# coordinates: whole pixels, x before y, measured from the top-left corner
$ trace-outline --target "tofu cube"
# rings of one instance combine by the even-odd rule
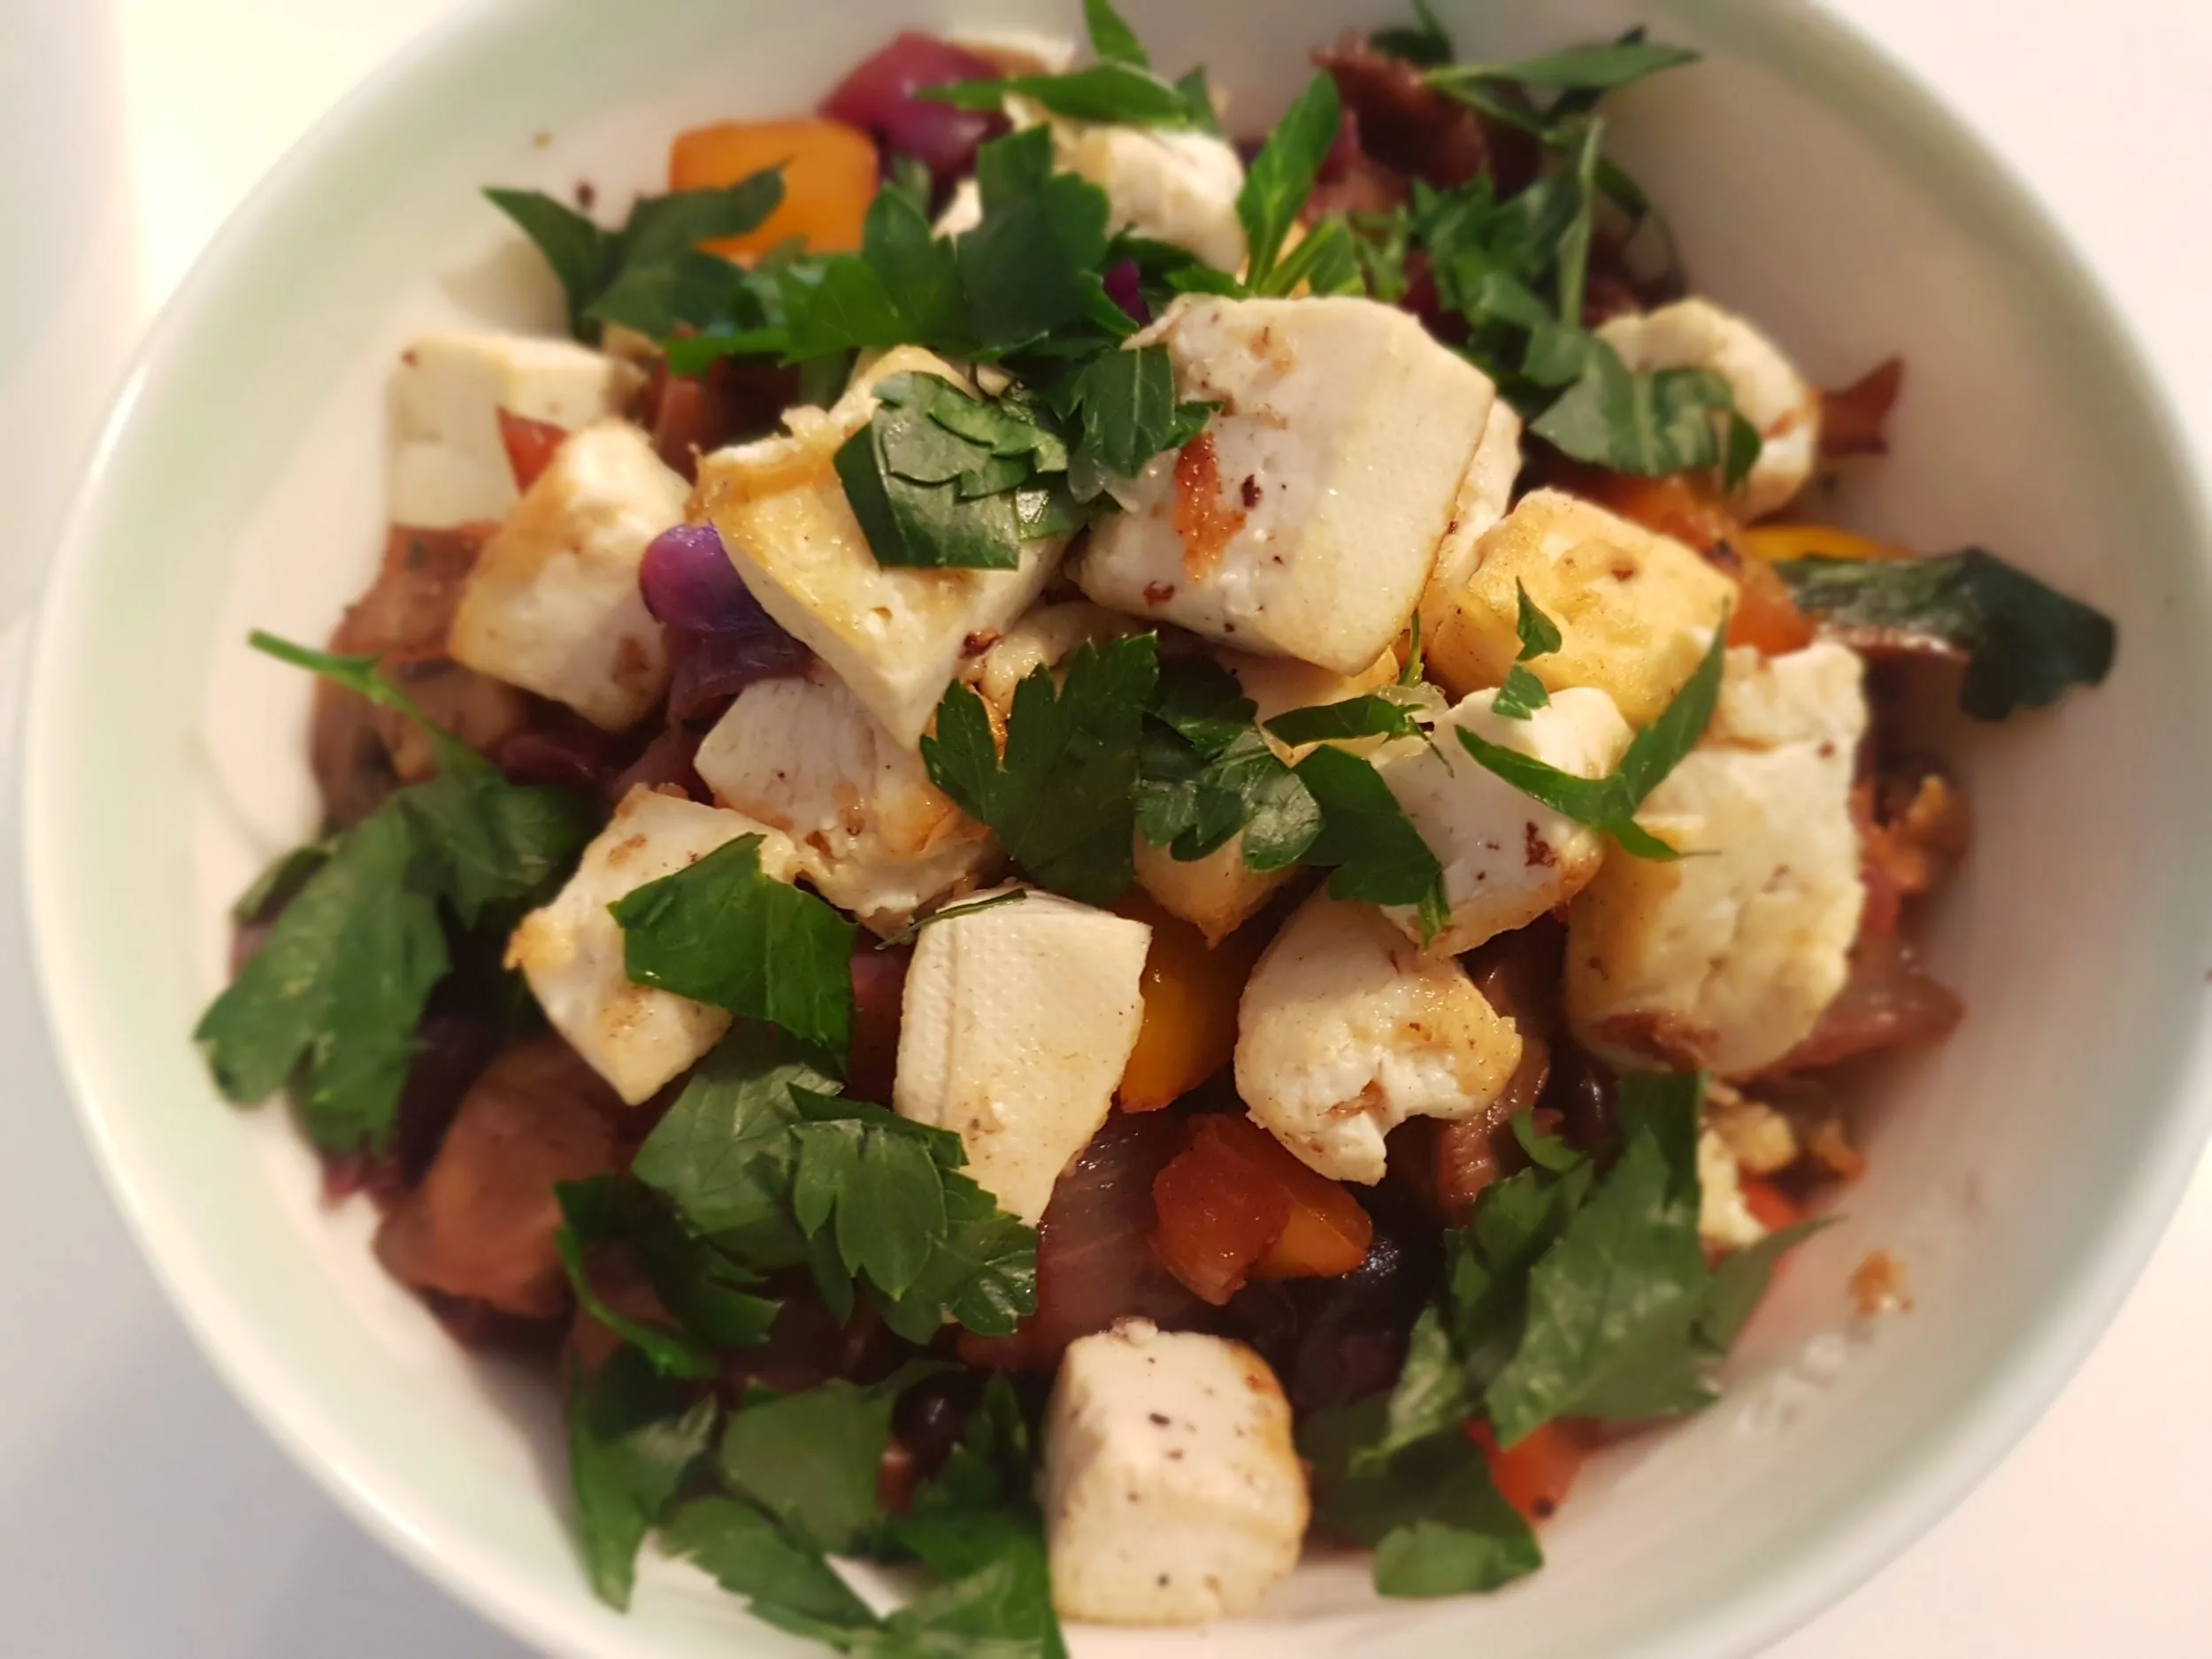
[[[1452,601],[1471,579],[1479,562],[1479,541],[1507,515],[1521,464],[1522,419],[1510,403],[1502,397],[1494,401],[1479,446],[1462,482],[1433,571],[1417,608],[1425,641],[1434,639]]]
[[[1701,1243],[1713,1249],[1733,1250],[1755,1244],[1766,1236],[1768,1230],[1752,1212],[1742,1188],[1740,1165],[1722,1135],[1709,1123],[1701,1127],[1695,1151],[1700,1186],[1699,1236]]]
[[[1056,119],[1033,100],[1016,95],[1006,101],[1008,115],[1018,127],[1051,126],[1056,170],[1074,173],[1104,190],[1110,208],[1110,227],[1182,248],[1225,273],[1240,272],[1248,252],[1237,204],[1246,173],[1236,149],[1218,136],[1201,132]],[[958,236],[982,221],[981,190],[972,177],[959,182],[933,228],[938,236]]]
[[[959,1133],[968,1154],[967,1172],[1008,1211],[1033,1225],[1041,1215],[1058,1176],[1103,1124],[1142,1020],[1141,981],[1152,930],[1147,926],[1031,888],[1021,901],[949,914],[921,930],[905,981],[893,1104],[902,1117]]]
[[[911,371],[962,378],[940,359],[911,347],[886,352],[832,410],[795,409],[786,415],[788,434],[726,449],[701,458],[692,516],[715,524],[741,578],[772,618],[822,657],[902,747],[915,749],[964,659],[1006,630],[1034,603],[1056,566],[1064,538],[1026,541],[1015,570],[886,568],[877,564],[833,471],[833,457],[845,440],[867,425],[877,405],[872,385],[892,373]]]
[[[931,784],[918,754],[900,746],[833,673],[818,662],[803,676],[765,679],[746,687],[701,743],[694,765],[720,803],[789,835],[803,872],[823,896],[885,937],[909,925],[918,910],[972,887],[997,856],[991,836]]]
[[[621,801],[608,826],[586,849],[574,876],[549,904],[522,919],[507,945],[506,965],[522,972],[551,1025],[626,1102],[638,1105],[704,1056],[723,1036],[732,1020],[727,1012],[630,981],[625,969],[624,933],[608,907],[634,890],[687,867],[728,841],[747,834],[761,834],[761,869],[773,879],[791,881],[799,869],[788,838],[738,813],[636,787]]]
[[[1253,1611],[1267,1588],[1295,1568],[1310,1507],[1284,1391],[1265,1363],[1242,1344],[1203,1333],[1161,1332],[1147,1320],[1132,1318],[1073,1343],[1067,1350],[1047,1412],[1043,1502],[1054,1607],[1064,1618],[1138,1625],[1190,1624]]]
[[[1016,28],[1003,28],[974,32],[964,31],[950,36],[952,43],[990,62],[1001,75],[1062,74],[1073,68],[1079,49],[1073,36]]]
[[[1364,299],[1236,300],[1187,295],[1130,345],[1165,344],[1173,362],[1178,397],[1220,403],[1207,429],[1179,451],[1156,457],[1118,495],[1127,511],[1094,526],[1076,579],[1095,603],[1153,621],[1173,623],[1243,652],[1298,658],[1345,674],[1361,672],[1399,638],[1426,585],[1495,396],[1490,380],[1401,311]]]
[[[956,677],[978,693],[1002,741],[1016,692],[1021,681],[1040,668],[1056,670],[1082,643],[1102,646],[1139,630],[1130,618],[1080,601],[1037,605],[963,663]]]
[[[1379,764],[1379,773],[1443,867],[1448,923],[1427,948],[1439,956],[1464,953],[1499,933],[1524,926],[1571,899],[1595,876],[1605,856],[1605,838],[1535,801],[1480,764],[1454,736],[1461,729],[1583,778],[1609,775],[1629,745],[1630,730],[1605,693],[1585,687],[1561,690],[1526,720],[1502,717],[1494,711],[1494,691],[1478,692],[1461,702],[1439,723],[1428,745],[1401,739]],[[1384,911],[1410,939],[1419,942],[1422,928],[1416,906],[1396,906]]]
[[[1565,988],[1568,1016],[1578,1040],[1617,1065],[1709,1069],[1725,1079],[1756,1074],[1801,1041],[1843,984],[1863,903],[1860,845],[1849,803],[1855,751],[1867,723],[1859,658],[1835,642],[1820,642],[1772,660],[1746,648],[1729,652],[1720,703],[1706,738],[1648,797],[1637,821],[1689,856],[1667,864],[1612,855],[1571,908]]]
[[[1605,691],[1632,726],[1647,725],[1694,672],[1735,595],[1734,583],[1686,546],[1562,492],[1533,491],[1480,539],[1473,573],[1444,608],[1428,648],[1428,667],[1455,698],[1502,684],[1519,654],[1517,584],[1561,630],[1562,649],[1533,659],[1527,666],[1550,691],[1586,686]]]
[[[417,338],[405,349],[390,385],[389,406],[394,434],[388,504],[392,522],[420,528],[449,528],[469,523],[497,523],[511,511],[520,496],[499,426],[499,411],[573,430],[624,411],[645,378],[636,366],[568,341],[490,333],[438,333]]]
[[[1135,837],[1134,863],[1137,883],[1170,913],[1201,928],[1210,946],[1216,946],[1257,912],[1297,874],[1295,869],[1265,872],[1254,872],[1245,864],[1241,832],[1201,860],[1178,861],[1168,849],[1151,846],[1140,831]],[[1291,710],[1342,701],[1393,684],[1399,670],[1395,654],[1387,650],[1363,672],[1348,676],[1292,659],[1224,652],[1218,657],[1256,706],[1256,718],[1263,723]],[[1290,764],[1314,744],[1297,750],[1276,743],[1277,751]]]
[[[467,667],[567,705],[603,730],[626,731],[653,708],[666,688],[668,668],[664,637],[639,592],[639,572],[648,543],[682,519],[687,492],[684,480],[660,460],[643,431],[610,418],[572,433],[485,549],[468,577],[449,634],[449,651]]]
[[[1133,863],[1136,883],[1170,914],[1199,927],[1210,948],[1219,946],[1298,874],[1297,869],[1263,872],[1252,871],[1245,863],[1241,832],[1201,859],[1179,861],[1169,849],[1152,845],[1140,831],[1134,838]]]
[[[1373,1185],[1386,1173],[1386,1133],[1411,1116],[1457,1120],[1477,1116],[1502,1093],[1520,1060],[1523,1044],[1515,1025],[1494,1011],[1455,958],[1425,955],[1380,910],[1316,895],[1294,913],[1258,962],[1240,999],[1234,1067],[1237,1089],[1253,1118],[1316,1171],[1339,1180]]]
[[[1744,1096],[1728,1084],[1716,1079],[1709,1084],[1704,1111],[1705,1121],[1745,1173],[1758,1176],[1771,1175],[1794,1163],[1804,1150],[1793,1121],[1770,1105]]]
[[[1216,268],[1233,274],[1243,268],[1247,249],[1237,203],[1246,173],[1236,150],[1219,136],[1194,130],[1173,130],[1117,124],[1055,123],[1056,157],[1059,167],[1084,177],[1105,190],[1111,206],[1110,227],[1182,248]]]
[[[1596,330],[1633,372],[1699,368],[1713,370],[1728,382],[1739,412],[1762,434],[1762,451],[1731,500],[1731,505],[1742,519],[1760,518],[1787,504],[1810,480],[1817,467],[1822,414],[1820,394],[1808,384],[1772,341],[1748,321],[1701,299],[1690,297],[1649,312],[1614,317]]]

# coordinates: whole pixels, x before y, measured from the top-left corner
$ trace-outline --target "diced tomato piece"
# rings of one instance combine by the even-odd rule
[[[1770,1232],[1778,1232],[1797,1224],[1803,1217],[1801,1208],[1772,1182],[1763,1178],[1745,1176],[1740,1179],[1740,1188],[1746,1206],[1755,1218]]]
[[[1118,1100],[1125,1111],[1147,1111],[1166,1107],[1230,1064],[1235,1046],[1238,1006],[1245,981],[1267,940],[1263,930],[1248,926],[1210,950],[1199,928],[1167,912],[1141,890],[1133,889],[1115,909],[1124,916],[1148,924],[1153,931],[1141,984],[1143,1015],[1140,1033],[1121,1081]]]
[[[518,415],[502,407],[496,411],[501,436],[518,491],[527,492],[551,462],[568,432],[558,425]]]
[[[1821,393],[1822,412],[1819,449],[1824,457],[1887,453],[1886,423],[1901,388],[1905,366],[1901,357],[1891,357],[1847,388]]]
[[[1813,621],[1795,605],[1787,586],[1769,564],[1757,560],[1745,560],[1737,572],[1738,598],[1729,620],[1726,642],[1732,647],[1750,646],[1769,657],[1788,654],[1811,644],[1816,633]]]
[[[1217,1305],[1225,1303],[1249,1277],[1331,1277],[1350,1272],[1363,1261],[1372,1240],[1372,1219],[1345,1188],[1310,1170],[1249,1118],[1236,1114],[1210,1114],[1193,1120],[1187,1147],[1156,1177],[1153,1190],[1157,1219],[1151,1243],[1155,1258],[1200,1298]]]
[[[783,166],[783,203],[764,223],[749,233],[706,243],[709,250],[732,257],[758,256],[795,237],[816,253],[857,250],[865,214],[878,188],[879,168],[876,143],[867,134],[841,122],[811,118],[765,122],[723,122],[680,134],[670,152],[669,183],[671,190],[727,188],[767,167]]]
[[[1239,1179],[1239,1171],[1193,1147],[1170,1163],[1154,1181],[1153,1194],[1157,1221],[1149,1243],[1154,1258],[1197,1296],[1216,1306],[1225,1304],[1244,1284],[1254,1264],[1271,1248],[1288,1225],[1288,1199],[1279,1187]]]
[[[1556,1512],[1594,1447],[1590,1430],[1571,1419],[1544,1424],[1509,1448],[1501,1448],[1488,1423],[1479,1419],[1467,1424],[1466,1434],[1483,1452],[1494,1485],[1510,1505],[1532,1525],[1545,1521]]]
[[[1702,552],[1731,539],[1737,532],[1736,520],[1713,484],[1700,475],[1683,473],[1658,479],[1590,469],[1566,486],[1619,515],[1656,533],[1672,537]]]

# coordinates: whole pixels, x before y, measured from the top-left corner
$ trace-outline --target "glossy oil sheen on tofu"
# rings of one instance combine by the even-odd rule
[[[918,755],[899,745],[834,674],[818,661],[803,675],[764,680],[746,687],[701,743],[694,764],[719,803],[789,834],[806,877],[822,895],[883,936],[900,931],[923,908],[968,886],[997,857],[990,835],[931,784]]]
[[[1520,1060],[1522,1043],[1515,1025],[1494,1012],[1455,957],[1423,956],[1379,910],[1315,895],[1292,916],[1256,966],[1240,1000],[1234,1064],[1237,1087],[1253,1118],[1312,1169],[1334,1179],[1372,1185],[1386,1173],[1385,1134],[1410,1116],[1459,1119],[1477,1115],[1501,1094]]]
[[[1633,727],[1649,724],[1694,672],[1733,599],[1735,584],[1689,548],[1588,503],[1551,489],[1529,494],[1479,540],[1472,573],[1447,606],[1429,641],[1429,667],[1455,697],[1502,684],[1518,656],[1518,594],[1521,589],[1560,629],[1560,649],[1531,660],[1529,669],[1551,692],[1581,685],[1605,691]]]
[[[625,731],[648,714],[665,688],[668,670],[664,638],[639,593],[639,572],[648,543],[682,518],[687,487],[661,461],[641,429],[611,418],[572,434],[489,543],[469,576],[449,632],[449,650],[465,665],[567,705],[604,730]]]
[[[1165,344],[1173,363],[1178,397],[1220,404],[1206,430],[1180,451],[1156,456],[1119,495],[1127,511],[1096,526],[1077,575],[1088,595],[1108,607],[1182,626],[1245,652],[1295,657],[1348,674],[1365,669],[1402,633],[1426,584],[1494,403],[1494,388],[1479,371],[1430,338],[1413,317],[1365,299],[1237,300],[1185,296],[1131,345]]]
[[[902,747],[914,749],[963,662],[1010,627],[1033,604],[1056,568],[1062,537],[1024,542],[1018,569],[1007,570],[888,568],[878,563],[849,503],[833,464],[839,447],[869,423],[878,404],[872,387],[893,373],[932,373],[966,386],[953,368],[925,350],[902,347],[887,352],[831,410],[795,408],[785,416],[789,434],[723,449],[702,458],[691,512],[714,525],[747,588],[778,624],[819,655]]]

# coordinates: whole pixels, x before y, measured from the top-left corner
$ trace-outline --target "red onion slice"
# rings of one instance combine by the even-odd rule
[[[909,31],[857,65],[820,105],[820,114],[871,133],[887,153],[912,157],[928,167],[940,196],[973,167],[975,152],[982,142],[1007,129],[1002,116],[966,111],[913,97],[918,89],[965,81],[995,78],[1001,73],[990,60],[932,35]]]

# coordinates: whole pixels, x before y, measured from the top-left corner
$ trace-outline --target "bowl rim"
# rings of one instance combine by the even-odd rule
[[[394,119],[420,71],[446,58],[483,54],[526,20],[533,0],[469,0],[380,64],[309,127],[229,214],[155,319],[124,371],[72,499],[41,589],[19,718],[21,876],[40,1002],[64,1085],[111,1201],[201,1354],[286,1452],[363,1528],[480,1617],[552,1651],[579,1651],[573,1608],[462,1536],[422,1525],[405,1492],[346,1455],[315,1402],[285,1389],[260,1369],[250,1312],[191,1269],[187,1242],[148,1196],[150,1179],[82,1057],[99,1033],[98,999],[74,961],[60,878],[69,839],[55,780],[68,760],[59,688],[76,637],[108,484],[149,387],[161,380],[237,268],[252,265],[320,170]],[[2000,1354],[1922,1439],[1920,1455],[1882,1471],[1824,1532],[1693,1620],[1635,1644],[1637,1659],[1702,1659],[1754,1653],[1802,1626],[1879,1572],[1959,1503],[2036,1425],[2104,1333],[2166,1231],[2212,1134],[2212,1025],[2202,1020],[2177,1046],[2172,1087],[2111,1213]],[[1937,138],[2039,250],[2046,276],[2096,329],[2095,343],[2158,435],[2157,463],[2200,552],[2212,548],[2207,458],[2193,453],[2172,397],[2136,332],[2036,184],[1994,149],[1973,118],[1832,0],[1767,1],[1819,49],[1838,51],[1893,115]]]

